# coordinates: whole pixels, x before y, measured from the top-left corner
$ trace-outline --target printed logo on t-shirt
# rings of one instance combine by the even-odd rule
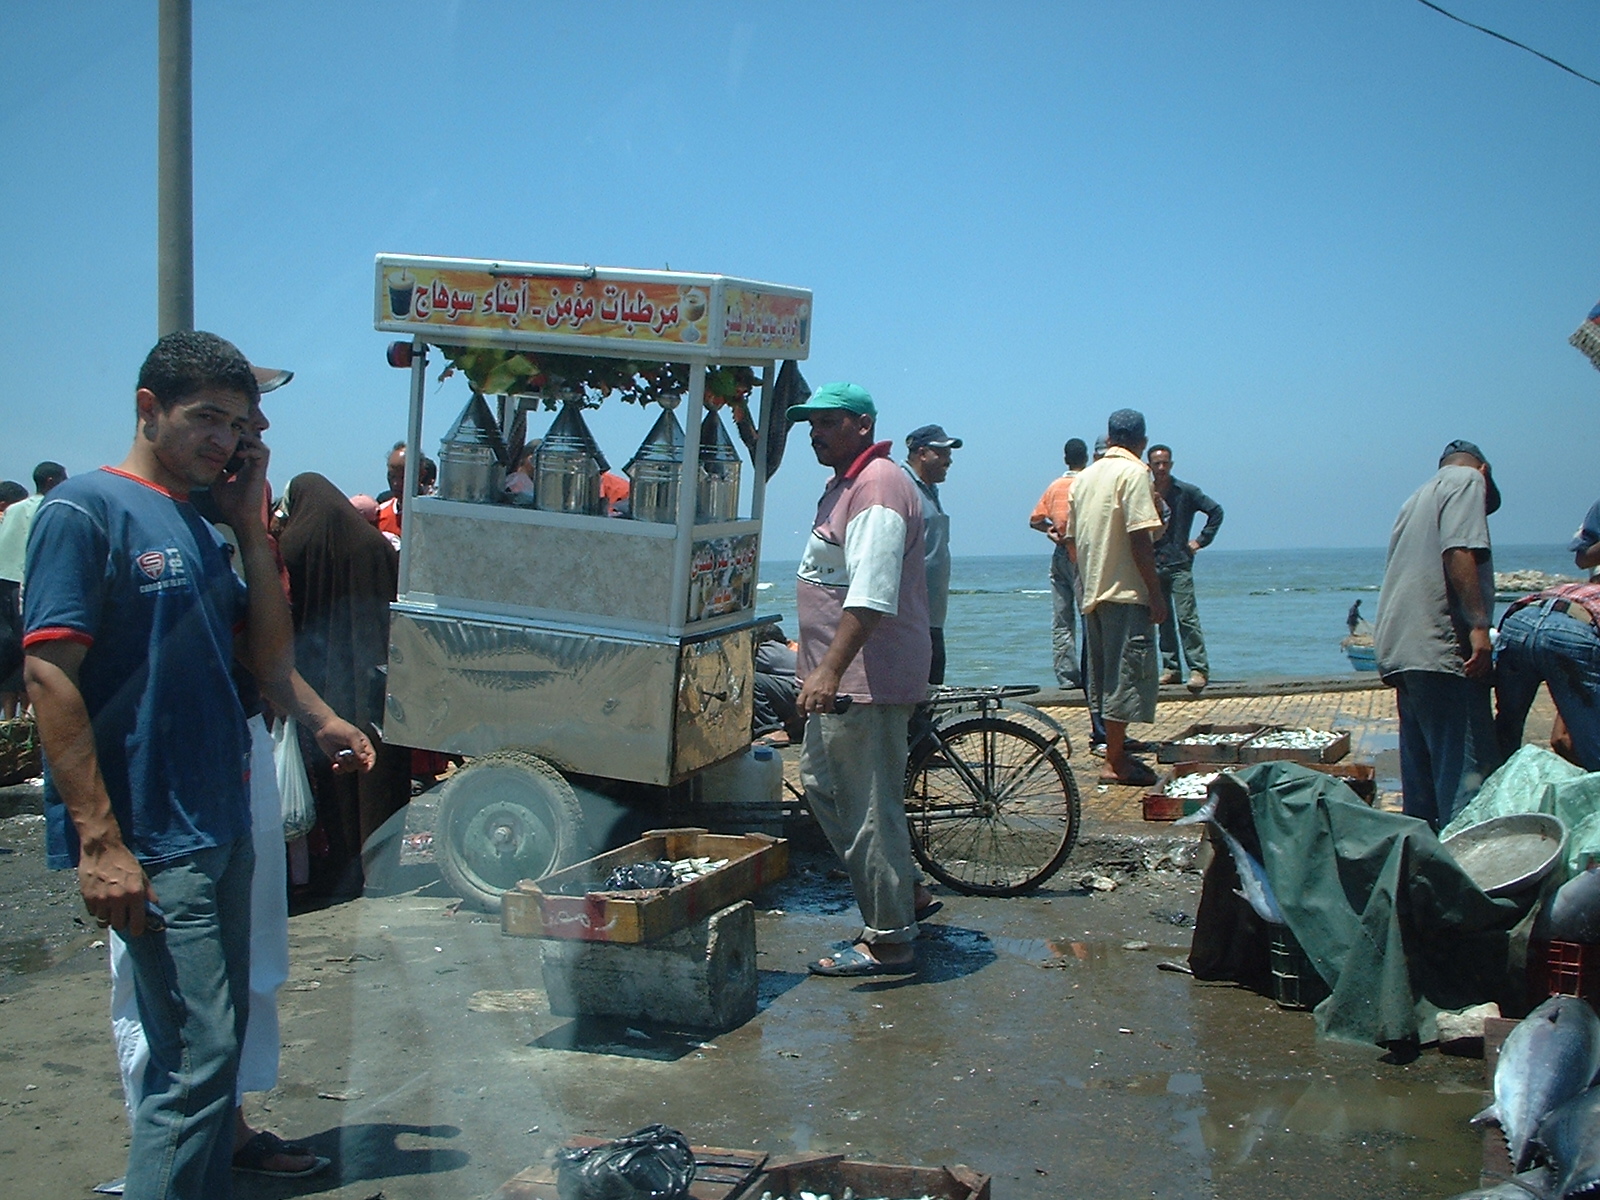
[[[150,582],[139,585],[139,593],[146,594],[176,588],[189,587],[189,580],[182,557],[178,549],[169,547],[163,550],[151,550],[136,554],[134,560],[138,569]]]

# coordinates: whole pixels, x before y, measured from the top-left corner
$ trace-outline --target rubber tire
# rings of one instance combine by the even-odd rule
[[[442,795],[435,839],[436,860],[443,878],[470,907],[498,914],[503,893],[514,888],[521,879],[535,879],[580,860],[585,846],[584,815],[573,788],[554,766],[536,755],[525,751],[503,750],[473,759],[449,780]],[[505,849],[494,848],[497,837]]]
[[[1009,896],[1033,891],[1058,870],[1075,845],[1081,818],[1081,803],[1074,775],[1052,741],[1027,725],[1000,717],[981,716],[958,720],[938,728],[945,744],[957,750],[973,750],[962,755],[981,782],[986,776],[983,749],[992,744],[999,769],[1027,765],[1043,787],[1030,790],[1031,807],[1038,811],[1027,820],[1034,828],[1018,831],[1013,824],[1023,814],[1013,805],[990,814],[939,817],[925,811],[930,785],[936,795],[970,800],[967,782],[943,763],[945,749],[930,737],[921,738],[911,750],[906,777],[906,807],[914,854],[923,868],[946,885],[966,894]],[[993,847],[1004,872],[967,870],[970,859],[957,859],[951,851],[979,849]],[[1039,852],[1007,857],[1002,848],[1022,836],[1030,836]]]

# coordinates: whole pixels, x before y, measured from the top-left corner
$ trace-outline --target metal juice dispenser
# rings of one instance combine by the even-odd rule
[[[475,503],[493,503],[499,498],[504,482],[503,448],[498,426],[482,394],[474,391],[451,432],[441,443],[439,463],[438,494],[442,499]]]
[[[715,409],[706,412],[700,431],[699,468],[697,475],[697,522],[704,523],[731,521],[737,519],[741,462],[739,453]]]
[[[535,494],[538,509],[590,515],[602,515],[602,504],[599,483],[600,475],[608,466],[582,416],[581,407],[576,401],[565,402],[541,443],[536,456]]]
[[[636,520],[676,524],[680,477],[686,439],[683,428],[671,408],[663,405],[663,411],[626,470],[631,480],[630,502],[632,519]]]

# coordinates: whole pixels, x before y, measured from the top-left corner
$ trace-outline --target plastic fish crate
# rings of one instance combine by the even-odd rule
[[[1205,803],[1205,797],[1187,798],[1167,796],[1166,789],[1169,783],[1179,777],[1200,772],[1214,773],[1224,768],[1225,764],[1213,762],[1185,762],[1177,765],[1159,781],[1155,787],[1142,798],[1142,818],[1147,821],[1169,822],[1194,813]]]
[[[1529,940],[1527,966],[1531,998],[1536,1000],[1556,995],[1576,996],[1585,1000],[1593,1007],[1600,1008],[1600,945],[1554,940]]]
[[[1302,1010],[1313,1008],[1330,994],[1330,990],[1286,925],[1272,926],[1269,954],[1275,1001],[1280,1008]]]

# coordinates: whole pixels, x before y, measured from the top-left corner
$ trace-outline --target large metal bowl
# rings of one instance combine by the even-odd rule
[[[1452,856],[1463,871],[1488,896],[1512,895],[1529,888],[1547,876],[1563,855],[1568,831],[1558,817],[1541,813],[1519,813],[1497,817],[1469,827],[1443,840],[1441,844]]]

